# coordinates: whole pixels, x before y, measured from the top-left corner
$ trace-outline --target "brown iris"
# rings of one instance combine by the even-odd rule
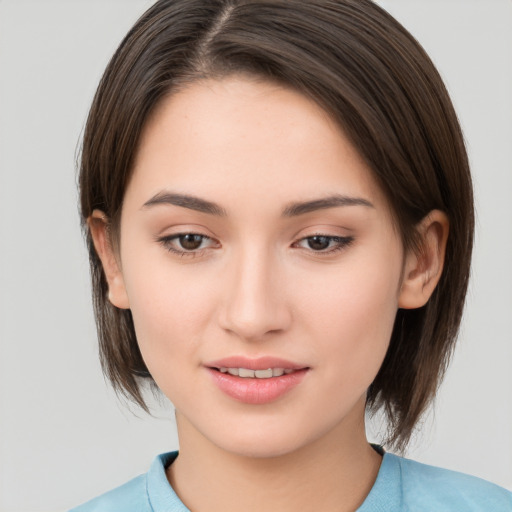
[[[308,245],[311,249],[316,250],[324,250],[328,248],[330,243],[331,239],[330,237],[322,236],[314,236],[309,238],[308,239]]]
[[[179,236],[179,241],[182,248],[188,250],[194,250],[199,248],[203,240],[203,236],[195,234],[186,234]]]

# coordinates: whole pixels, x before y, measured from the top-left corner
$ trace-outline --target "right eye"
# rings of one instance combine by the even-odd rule
[[[203,252],[208,247],[208,243],[214,243],[213,239],[205,235],[194,233],[181,233],[162,237],[158,239],[158,242],[162,244],[167,250],[181,256],[189,256],[193,257]]]

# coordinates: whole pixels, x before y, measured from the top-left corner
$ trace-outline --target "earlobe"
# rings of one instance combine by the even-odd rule
[[[405,259],[402,282],[399,295],[398,306],[404,309],[414,309],[424,306],[429,299],[438,283],[443,271],[446,247],[449,230],[449,220],[445,213],[439,210],[433,210],[420,222],[417,228],[420,238],[420,251],[410,250]]]
[[[87,220],[88,227],[97,253],[101,261],[108,285],[108,296],[111,303],[115,306],[121,309],[129,309],[129,303],[122,272],[110,239],[108,219],[103,212],[95,209]]]

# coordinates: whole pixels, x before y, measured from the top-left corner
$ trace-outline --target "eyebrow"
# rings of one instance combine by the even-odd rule
[[[167,204],[173,205],[186,208],[204,213],[223,217],[227,216],[227,211],[217,204],[201,198],[190,195],[161,191],[144,203],[143,209],[158,205]]]
[[[301,202],[297,202],[291,203],[285,207],[282,213],[282,217],[293,217],[319,210],[337,207],[356,206],[362,206],[370,208],[374,208],[373,204],[369,201],[363,198],[346,196],[344,195],[333,195],[331,196],[312,200]]]
[[[282,211],[282,217],[294,217],[320,210],[337,207],[356,206],[362,206],[370,208],[374,208],[373,204],[367,199],[336,194],[331,196],[306,201],[289,203]],[[168,204],[186,208],[215,216],[226,217],[228,212],[219,205],[213,202],[191,195],[163,191],[158,193],[144,203],[142,209],[148,208],[158,205],[163,205]]]

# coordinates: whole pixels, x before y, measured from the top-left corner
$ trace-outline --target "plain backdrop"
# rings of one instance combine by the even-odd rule
[[[94,322],[91,311],[87,256],[81,236],[77,208],[75,157],[88,108],[104,67],[126,31],[150,4],[151,0],[0,0],[0,497],[0,512],[49,512],[62,511],[146,471],[155,454],[178,448],[171,405],[156,408],[155,418],[133,413],[119,402],[104,381],[99,368]],[[380,2],[420,40],[439,68],[452,95],[465,133],[474,175],[478,221],[472,281],[459,345],[434,410],[424,423],[422,433],[414,441],[407,455],[418,460],[478,475],[512,489],[512,335],[509,328],[512,315],[512,29],[512,1],[506,0],[384,0]]]

